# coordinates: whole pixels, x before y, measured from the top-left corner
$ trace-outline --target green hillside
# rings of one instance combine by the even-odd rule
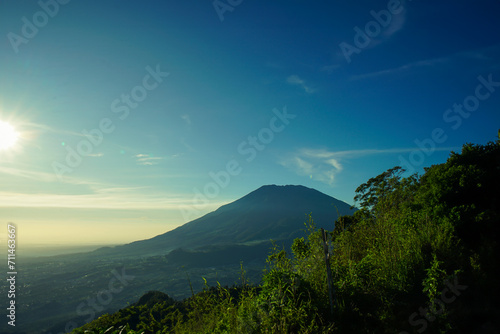
[[[497,262],[500,215],[500,140],[483,145],[465,144],[460,153],[452,153],[446,162],[426,169],[424,174],[403,177],[405,171],[398,166],[370,179],[357,188],[355,200],[360,210],[351,215],[338,218],[334,230],[325,233],[330,255],[328,263],[331,268],[331,280],[328,280],[322,232],[316,227],[312,218],[308,221],[306,237],[295,239],[290,252],[275,246],[267,259],[267,266],[258,285],[248,285],[243,266],[239,287],[206,286],[204,291],[182,301],[176,301],[159,292],[149,292],[135,304],[112,314],[107,314],[77,330],[73,333],[401,333],[495,333],[500,331],[497,274]],[[329,302],[329,283],[331,283],[333,304]],[[178,253],[187,258],[190,254]]]

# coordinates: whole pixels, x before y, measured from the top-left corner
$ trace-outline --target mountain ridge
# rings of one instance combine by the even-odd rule
[[[291,241],[303,231],[307,215],[311,213],[317,226],[332,229],[337,218],[337,210],[340,215],[352,214],[355,210],[348,204],[323,193],[317,190],[300,185],[274,185],[265,185],[230,203],[224,205],[215,210],[165,233],[156,236],[149,239],[136,241],[125,245],[95,250],[97,254],[105,254],[117,256],[146,256],[167,254],[173,250],[180,248],[193,250],[205,246],[221,244],[239,244],[265,242],[270,240]]]

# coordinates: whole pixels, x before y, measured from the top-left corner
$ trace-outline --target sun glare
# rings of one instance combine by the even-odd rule
[[[0,151],[8,150],[9,149],[13,147],[16,143],[19,137],[19,135],[11,124],[4,122],[0,120]]]

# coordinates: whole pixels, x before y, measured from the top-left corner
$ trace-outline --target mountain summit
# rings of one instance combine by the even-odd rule
[[[229,204],[222,206],[216,210],[170,231],[147,240],[138,241],[125,245],[105,250],[120,256],[134,255],[143,256],[165,254],[175,249],[194,249],[210,245],[251,244],[272,240],[288,242],[303,234],[307,215],[311,213],[317,227],[321,227],[332,230],[338,213],[342,215],[352,214],[354,210],[346,203],[313,189],[302,186],[288,185],[284,186],[266,185]]]

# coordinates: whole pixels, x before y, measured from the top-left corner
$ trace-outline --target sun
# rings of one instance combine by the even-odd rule
[[[11,124],[4,122],[0,120],[0,151],[2,151],[7,150],[11,148],[15,145],[19,138],[19,135]]]

